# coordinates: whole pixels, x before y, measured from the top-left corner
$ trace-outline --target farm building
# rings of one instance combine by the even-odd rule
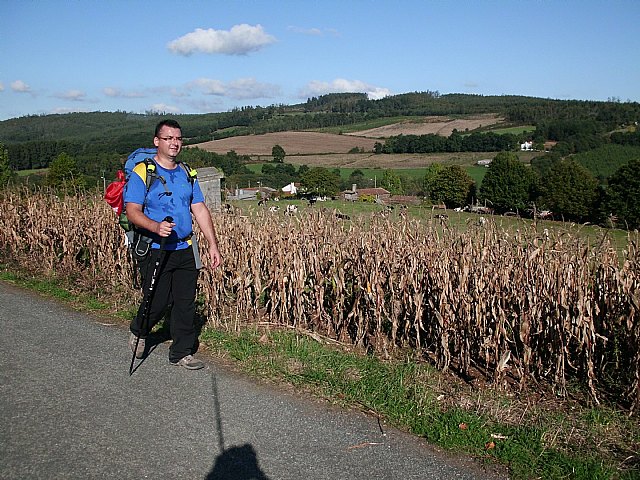
[[[198,183],[199,183],[207,204],[211,210],[219,210],[222,204],[221,193],[221,181],[224,177],[223,173],[214,167],[198,168]]]
[[[342,191],[342,195],[345,200],[352,201],[357,201],[364,196],[369,196],[373,197],[375,201],[381,202],[384,201],[390,197],[390,192],[383,188],[368,188],[358,189],[356,184],[353,184],[351,190]]]
[[[272,197],[277,190],[269,187],[262,186],[256,187],[236,188],[234,192],[228,192],[227,197],[228,200],[253,200],[264,199]]]
[[[286,194],[292,195],[296,195],[301,184],[292,182],[281,189],[282,192]]]

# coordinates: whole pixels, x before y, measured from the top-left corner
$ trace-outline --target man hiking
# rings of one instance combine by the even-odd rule
[[[143,358],[145,349],[145,338],[152,328],[161,318],[170,297],[173,302],[170,319],[170,329],[172,341],[169,351],[169,363],[192,370],[204,368],[203,362],[193,357],[197,339],[194,322],[195,310],[195,297],[198,274],[193,246],[192,213],[207,242],[211,268],[216,268],[222,263],[211,215],[197,180],[191,177],[177,160],[182,147],[182,133],[180,125],[173,119],[160,121],[156,128],[153,140],[158,152],[153,159],[155,180],[148,187],[143,176],[149,173],[148,166],[143,163],[133,171],[125,187],[124,198],[126,215],[130,222],[146,236],[152,240],[150,252],[142,262],[140,270],[145,270],[143,289],[145,296],[136,316],[131,323],[129,345],[137,358]],[[156,275],[149,274],[155,263],[157,270]]]

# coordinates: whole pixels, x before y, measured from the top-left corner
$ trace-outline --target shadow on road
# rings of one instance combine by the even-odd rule
[[[270,480],[261,470],[259,466],[255,450],[250,444],[243,444],[245,445],[232,447],[224,450],[222,454],[217,457],[214,465],[209,473],[205,478],[209,480]]]
[[[257,455],[252,445],[247,443],[241,446],[236,446],[225,448],[218,391],[215,374],[211,373],[211,381],[212,395],[214,410],[215,426],[217,433],[219,450],[221,453],[217,457],[211,470],[204,480],[269,480],[269,477],[264,474],[258,464]]]

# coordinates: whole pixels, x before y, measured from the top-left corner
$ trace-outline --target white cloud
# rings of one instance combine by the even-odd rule
[[[0,92],[4,91],[4,85],[1,81],[0,84]]]
[[[191,112],[204,113],[208,113],[217,111],[225,109],[225,106],[222,100],[216,98],[210,101],[205,99],[189,99],[184,101],[184,105],[188,106]],[[207,97],[210,99],[212,97]]]
[[[276,41],[275,37],[266,33],[260,24],[253,26],[246,24],[240,24],[232,27],[229,31],[209,29],[205,30],[200,28],[168,43],[167,48],[173,53],[186,56],[199,52],[210,54],[243,55],[260,49]]]
[[[391,91],[386,88],[374,86],[358,80],[350,80],[337,78],[331,82],[315,81],[309,82],[305,88],[300,93],[299,98],[305,98],[333,93],[366,93],[370,99],[375,100],[391,95]]]
[[[287,29],[288,30],[295,33],[307,35],[317,36],[321,36],[323,33],[321,29],[317,28],[306,28],[294,26],[288,26]]]
[[[238,79],[228,84],[228,94],[231,98],[238,99],[272,98],[276,96],[280,93],[280,88],[276,85],[265,83],[261,83],[252,78],[246,78],[242,79]]]
[[[371,90],[366,92],[370,100],[378,100],[392,95],[392,93],[389,89],[385,88],[377,87],[373,87]]]
[[[86,93],[80,90],[70,90],[60,94],[54,95],[58,98],[66,100],[75,101],[81,102],[86,100]]]
[[[13,91],[17,93],[28,93],[32,92],[30,86],[21,80],[17,80],[13,82],[12,82],[10,86]]]
[[[267,98],[272,98],[276,96],[280,93],[280,87],[276,85],[265,83],[261,83],[252,78],[244,78],[235,80],[226,84],[216,79],[199,78],[188,84],[188,88],[200,90],[202,94],[220,96],[244,100],[248,99]]]
[[[150,106],[149,110],[154,112],[165,113],[171,113],[176,114],[181,113],[181,112],[180,108],[162,103],[157,103]]]
[[[87,112],[90,110],[86,109],[64,107],[53,108],[50,112],[47,113],[54,114],[65,114],[70,113]]]
[[[313,36],[322,36],[327,35],[336,36],[340,36],[337,30],[331,28],[327,29],[316,28],[316,27],[307,28],[295,26],[288,26],[287,30],[294,33]]]
[[[199,78],[188,84],[188,88],[194,88],[200,90],[202,94],[209,95],[218,95],[223,96],[226,94],[226,90],[224,84],[219,80],[203,78]]]
[[[143,93],[134,91],[129,92],[123,91],[121,89],[110,87],[103,88],[103,92],[106,96],[116,98],[143,98],[147,96]]]

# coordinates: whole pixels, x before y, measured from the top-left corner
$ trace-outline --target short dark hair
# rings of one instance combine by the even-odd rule
[[[156,127],[155,130],[154,137],[158,137],[160,133],[160,130],[165,126],[172,128],[176,128],[182,130],[181,126],[179,124],[176,120],[170,119],[166,119],[159,122]]]

